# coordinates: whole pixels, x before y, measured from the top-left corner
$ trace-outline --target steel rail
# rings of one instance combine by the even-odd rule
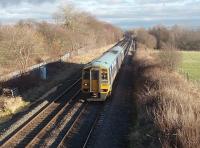
[[[49,127],[55,123],[57,118],[58,118],[59,115],[63,115],[62,114],[65,110],[68,106],[69,107],[71,102],[79,95],[81,90],[78,90],[75,94],[69,101],[69,102],[65,104],[61,110],[48,122],[37,134],[26,146],[27,147],[31,147],[36,146],[39,141],[40,141],[40,137],[43,137],[40,135],[44,135],[46,132],[44,131],[48,129],[48,127]],[[78,102],[78,98],[77,100],[73,102],[72,106],[67,110],[69,111],[72,107],[73,109],[74,105]]]
[[[88,103],[85,103],[83,108],[79,113],[75,120],[73,122],[70,127],[67,131],[65,135],[62,139],[57,147],[60,148],[62,148],[64,144],[64,142],[67,137],[70,133],[74,127],[75,125],[78,121],[83,113],[87,107]]]
[[[90,130],[84,143],[82,148],[86,148],[88,144],[88,143],[93,131],[94,131],[95,128],[99,118],[99,114],[98,114]],[[100,111],[99,110],[99,112],[100,112]]]

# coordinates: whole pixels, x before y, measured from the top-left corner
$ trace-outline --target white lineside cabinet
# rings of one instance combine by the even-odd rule
[[[47,70],[46,66],[41,66],[40,69],[40,75],[41,79],[46,80],[47,78]]]

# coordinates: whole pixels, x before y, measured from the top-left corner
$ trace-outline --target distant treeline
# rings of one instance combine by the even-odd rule
[[[87,13],[78,11],[74,8],[70,6],[66,6],[68,7],[61,8],[58,12],[53,15],[54,23],[42,22],[37,22],[29,20],[24,21],[20,21],[14,25],[0,25],[0,75],[8,70],[24,69],[28,66],[45,61],[45,60],[61,56],[65,53],[82,48],[95,48],[107,45],[113,43],[117,41],[121,38],[123,34],[122,30],[112,25],[95,19],[94,17]]]
[[[143,28],[131,30],[131,32],[137,36],[137,38],[138,42],[145,45],[150,48],[160,49],[169,48],[176,48],[182,50],[193,50],[200,51],[200,29],[194,29],[186,28],[179,26],[174,26],[170,28],[164,27],[166,26],[157,26],[149,29],[145,29]]]

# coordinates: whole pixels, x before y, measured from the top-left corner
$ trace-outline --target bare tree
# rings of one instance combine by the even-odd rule
[[[160,49],[164,47],[162,46],[166,46],[164,44],[168,43],[170,36],[169,30],[163,26],[158,26],[154,27],[154,28],[150,30],[150,35],[151,33],[154,37],[155,35],[155,37],[157,41],[157,49]]]
[[[136,30],[135,29],[135,34],[137,37],[138,42],[145,45],[150,48],[156,48],[156,38],[152,35],[148,33],[148,31],[143,28],[141,28]]]
[[[34,49],[38,42],[37,39],[36,35],[34,31],[26,27],[18,27],[12,26],[14,27],[7,27],[4,31],[4,38],[2,44],[1,44],[3,48],[8,50],[9,52],[9,58],[13,60],[13,66],[16,65],[18,65],[18,69],[22,71],[23,71],[26,69],[30,62],[30,59],[34,51]]]

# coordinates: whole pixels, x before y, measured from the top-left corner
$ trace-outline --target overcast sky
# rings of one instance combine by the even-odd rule
[[[175,24],[195,27],[200,26],[200,0],[138,0],[0,0],[0,23],[13,23],[21,19],[27,19],[32,18],[39,21],[43,20],[48,21],[52,21],[52,15],[59,7],[64,5],[70,3],[74,4],[78,9],[87,11],[91,13],[99,19],[112,23],[119,26],[123,28],[142,27],[152,27],[150,26],[161,24],[169,26],[175,25]]]

